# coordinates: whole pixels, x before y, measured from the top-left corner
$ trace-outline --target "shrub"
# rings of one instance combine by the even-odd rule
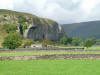
[[[4,24],[3,29],[5,29],[7,33],[14,32],[17,30],[17,26],[15,25],[5,25]]]
[[[93,45],[93,41],[89,39],[90,40],[87,40],[83,43],[84,47],[88,47],[87,48],[92,46]]]
[[[8,34],[7,38],[6,36],[5,38],[2,44],[2,45],[4,48],[13,49],[18,48],[20,46],[22,38],[18,33],[11,33],[13,34]]]
[[[52,45],[54,43],[52,41],[48,40],[43,40],[42,45],[44,46],[42,47],[47,47],[48,45]]]
[[[22,27],[23,32],[25,32],[26,28],[27,30],[27,25],[25,24],[23,24]]]
[[[72,45],[77,46],[81,44],[82,40],[82,39],[77,38],[73,38],[72,41]]]
[[[66,45],[68,42],[68,38],[65,36],[61,38],[60,43]]]
[[[22,40],[22,42],[21,47],[26,48],[24,47],[29,46],[34,43],[33,40],[29,39],[26,39]]]

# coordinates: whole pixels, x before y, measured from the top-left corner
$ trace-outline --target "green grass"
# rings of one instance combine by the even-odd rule
[[[79,46],[57,46],[60,48],[83,48],[85,47]]]
[[[1,49],[1,45],[3,41],[7,34],[5,30],[5,28],[4,30],[2,25],[0,25],[0,47]]]
[[[99,68],[100,64],[100,60],[34,60],[30,61],[0,61],[0,75],[100,75],[100,66]]]
[[[87,48],[85,47],[85,51],[86,50],[100,50],[100,46],[94,46]],[[84,48],[84,47],[80,46],[59,46],[59,48]]]
[[[94,47],[85,48],[85,50],[100,50],[100,46],[92,46]]]
[[[46,51],[42,52],[4,52],[0,53],[0,56],[18,56],[31,55],[47,55],[60,54],[100,54],[100,52],[70,52],[58,51],[49,51],[45,52]]]

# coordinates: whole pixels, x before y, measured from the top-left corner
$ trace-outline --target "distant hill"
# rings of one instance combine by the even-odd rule
[[[100,21],[92,21],[88,22],[77,23],[71,24],[64,24],[63,26],[64,30],[67,34],[69,37],[78,37],[84,39],[91,38],[95,38],[100,39]]]

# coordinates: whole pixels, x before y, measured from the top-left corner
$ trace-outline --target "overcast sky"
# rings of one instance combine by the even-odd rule
[[[100,0],[0,0],[0,9],[7,9],[19,11],[24,12],[26,12],[38,15],[39,16],[49,18],[54,20],[62,24],[69,23],[81,22],[85,21],[100,20]]]

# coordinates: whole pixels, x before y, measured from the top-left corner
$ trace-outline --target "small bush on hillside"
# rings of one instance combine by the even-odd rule
[[[48,40],[43,40],[42,45],[44,46],[42,47],[47,47],[48,45],[52,45],[54,43],[52,41]]]
[[[93,45],[93,41],[89,39],[90,40],[87,40],[83,43],[84,47],[88,47],[87,48],[92,46]]]
[[[65,36],[61,38],[60,43],[66,45],[67,45],[68,41],[68,38]]]
[[[25,17],[21,16],[19,16],[18,19],[19,19],[19,23],[22,24],[28,21],[27,20]]]
[[[6,36],[5,38],[2,44],[2,45],[4,48],[13,49],[18,48],[21,44],[22,37],[17,33],[10,33],[12,34],[8,34],[7,38]]]
[[[15,25],[4,25],[3,27],[4,31],[5,29],[7,33],[14,32],[16,32],[17,28],[17,26]]]
[[[78,46],[82,43],[82,39],[80,39],[76,37],[72,39],[72,45],[74,46]]]
[[[26,24],[23,24],[22,27],[23,32],[26,32],[24,31],[28,28]]]
[[[33,40],[29,39],[26,39],[22,40],[22,42],[21,47],[25,48],[26,46],[30,47],[28,46],[32,46],[30,45],[34,43]]]

